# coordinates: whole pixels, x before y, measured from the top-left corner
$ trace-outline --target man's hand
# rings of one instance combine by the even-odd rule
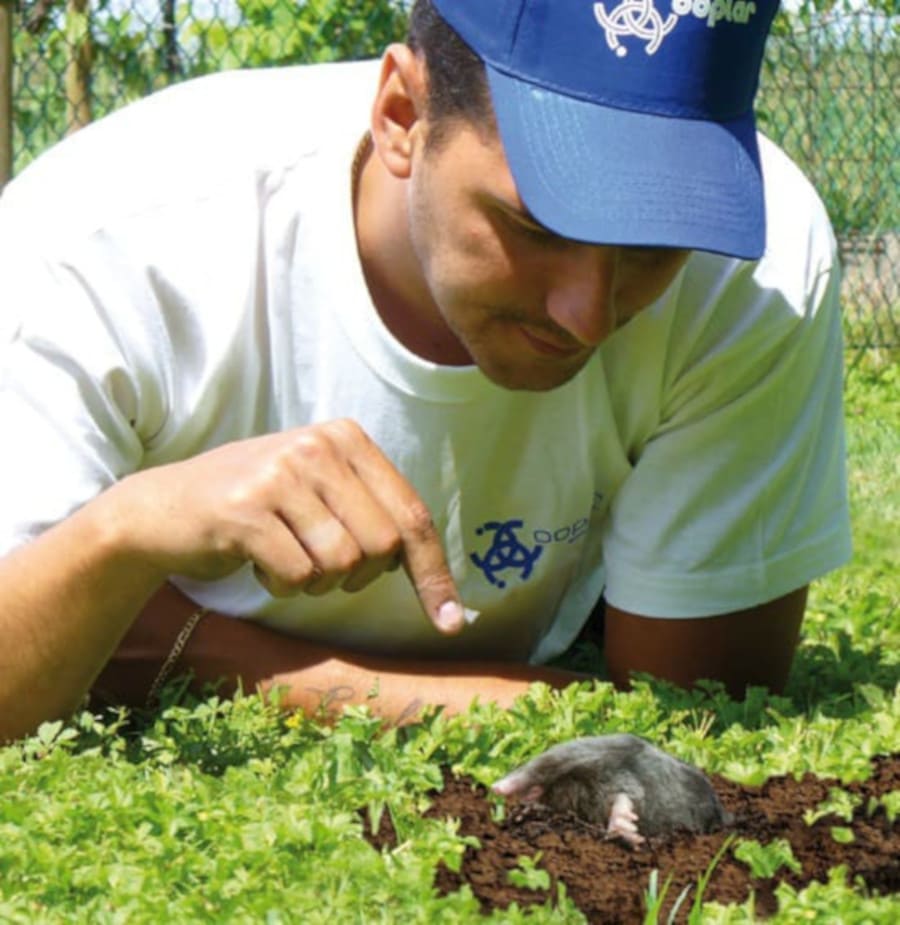
[[[127,478],[110,491],[118,494],[128,531],[127,542],[164,574],[179,574],[206,581],[223,577],[251,561],[260,581],[274,596],[326,593],[338,587],[350,592],[362,589],[386,571],[403,565],[428,617],[441,632],[455,633],[464,623],[461,601],[428,509],[414,489],[356,423],[340,420],[228,444],[186,461],[148,470]]]
[[[323,593],[335,587],[357,590],[400,562],[404,566],[428,617],[441,632],[456,633],[464,623],[462,606],[429,513],[416,492],[354,423],[339,421],[230,444],[189,460],[146,470],[125,478],[29,543],[0,558],[0,742],[33,731],[41,721],[65,715],[76,707],[114,651],[134,619],[173,573],[209,580],[226,576],[249,560],[272,594]]]

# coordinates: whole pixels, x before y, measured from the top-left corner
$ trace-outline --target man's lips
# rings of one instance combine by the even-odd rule
[[[581,352],[582,348],[580,345],[570,345],[572,344],[561,345],[536,334],[531,331],[524,326],[520,326],[519,329],[525,339],[528,343],[535,351],[545,355],[561,358],[567,358],[572,357]]]

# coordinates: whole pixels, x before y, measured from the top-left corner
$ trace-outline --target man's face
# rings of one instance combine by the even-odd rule
[[[409,181],[407,204],[410,238],[429,298],[465,354],[495,383],[510,389],[547,390],[563,384],[578,372],[605,338],[662,294],[685,263],[690,252],[676,249],[584,245],[553,235],[532,219],[520,200],[498,138],[485,138],[467,123],[450,126],[439,145],[418,150]]]

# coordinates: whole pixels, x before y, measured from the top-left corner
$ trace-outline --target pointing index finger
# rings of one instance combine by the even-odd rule
[[[354,446],[348,449],[347,458],[356,473],[395,522],[402,543],[401,560],[405,571],[429,619],[440,632],[451,635],[459,632],[474,612],[464,609],[429,509],[413,487],[376,445],[361,429],[354,427],[342,431],[341,437],[350,438]]]
[[[428,616],[439,631],[449,635],[459,633],[466,621],[465,611],[460,601],[459,593],[447,563],[441,543],[429,512],[422,501],[416,497],[416,502],[407,508],[409,520],[399,525],[403,547],[402,559],[404,568]]]

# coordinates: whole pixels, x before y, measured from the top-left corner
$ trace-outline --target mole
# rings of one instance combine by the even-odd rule
[[[620,837],[633,847],[641,846],[648,837],[686,830],[695,833],[708,833],[733,823],[733,816],[725,810],[706,775],[697,768],[670,755],[646,740],[632,734],[614,734],[577,739],[552,747],[494,784],[492,790],[505,797],[515,796],[526,801],[538,801],[556,811],[570,812],[590,822],[605,825],[608,837]]]

